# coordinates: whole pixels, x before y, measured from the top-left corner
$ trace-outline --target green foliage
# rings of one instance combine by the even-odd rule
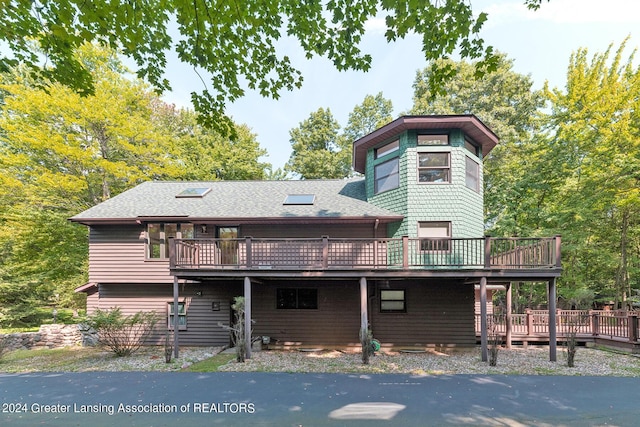
[[[340,125],[333,117],[329,109],[320,108],[310,115],[308,119],[300,123],[299,127],[290,131],[292,150],[291,156],[285,167],[285,171],[297,174],[303,179],[340,178],[349,176],[350,170],[351,155],[350,144],[352,143],[339,135]]]
[[[61,84],[35,80],[18,67],[0,77],[0,92],[4,95],[0,108],[0,251],[0,282],[8,285],[0,290],[0,325],[35,325],[40,320],[29,307],[50,305],[57,294],[56,307],[82,307],[86,296],[74,293],[74,289],[87,282],[88,248],[88,228],[68,222],[68,218],[143,181],[158,179],[209,180],[226,179],[263,179],[269,165],[258,161],[266,153],[246,126],[235,125],[237,138],[232,140],[197,124],[194,112],[166,105],[142,82],[130,77],[114,51],[91,45],[83,45],[74,55],[88,71],[94,82],[93,95],[81,96]],[[11,285],[24,292],[10,292]]]
[[[307,2],[296,0],[274,0],[259,2],[209,2],[176,0],[172,2],[154,1],[129,3],[111,2],[92,2],[90,7],[80,0],[60,0],[33,3],[11,0],[3,2],[0,41],[7,45],[12,54],[0,58],[0,73],[21,63],[45,78],[70,87],[83,94],[93,94],[98,90],[95,78],[74,54],[86,41],[113,47],[136,62],[138,78],[144,78],[160,92],[171,87],[164,77],[168,51],[174,48],[180,61],[211,76],[210,81],[200,93],[192,92],[192,100],[201,121],[225,135],[233,131],[232,120],[224,114],[225,105],[244,95],[246,88],[277,99],[282,91],[301,87],[303,78],[289,57],[281,55],[276,47],[285,34],[299,43],[308,59],[317,55],[327,57],[338,70],[369,70],[372,58],[360,48],[367,20],[384,15],[387,28],[385,35],[390,42],[414,33],[422,37],[424,57],[428,60],[449,56],[455,52],[463,58],[483,58],[478,64],[478,73],[492,68],[495,61],[492,51],[478,35],[487,16],[484,12],[475,16],[468,0],[393,2],[374,0]],[[451,70],[445,67],[430,76],[435,86],[449,75]],[[174,22],[179,34],[173,39],[168,30]]]
[[[635,289],[640,288],[640,102],[640,67],[634,66],[634,51],[624,60],[626,41],[613,53],[613,45],[604,53],[595,54],[591,59],[585,49],[579,50],[570,57],[565,90],[546,88],[546,94],[551,104],[549,120],[550,134],[542,161],[556,165],[551,174],[539,178],[549,184],[554,202],[545,206],[550,226],[562,231],[565,254],[563,264],[566,272],[562,283],[576,290],[585,286],[601,295],[608,295],[619,304],[624,304]]]
[[[147,312],[141,311],[131,315],[123,315],[119,307],[108,310],[97,310],[92,314],[87,317],[86,324],[97,331],[98,335],[98,342],[105,346],[117,356],[122,357],[128,356],[134,353],[141,347],[152,332],[158,320],[158,315],[154,312]]]
[[[384,125],[392,120],[392,102],[379,93],[375,96],[367,95],[361,104],[355,107],[349,116],[347,125],[341,133],[339,124],[334,118],[329,109],[325,110],[321,108],[311,114],[308,119],[300,123],[299,127],[290,131],[292,149],[292,153],[284,169],[285,173],[297,174],[301,179],[330,179],[351,177],[353,173],[351,166],[352,158],[352,145],[354,141]],[[279,175],[274,176],[279,179]]]

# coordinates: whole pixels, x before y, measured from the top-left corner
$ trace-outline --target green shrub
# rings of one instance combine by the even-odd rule
[[[92,315],[88,316],[86,321],[87,325],[96,330],[98,335],[98,342],[108,348],[119,357],[129,356],[137,351],[144,343],[153,330],[158,320],[158,317],[155,312],[147,312],[141,311],[128,316],[122,314],[120,308],[113,308],[110,310],[96,310]]]

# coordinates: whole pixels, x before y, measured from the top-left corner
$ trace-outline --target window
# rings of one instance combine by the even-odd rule
[[[399,148],[399,140],[396,140],[383,146],[375,149],[374,152],[374,158],[377,159],[386,155],[394,152],[398,150]]]
[[[277,309],[317,309],[318,307],[317,289],[313,288],[281,288],[277,290]]]
[[[315,195],[311,194],[288,194],[283,204],[286,205],[313,205],[315,200]]]
[[[424,134],[418,134],[417,145],[420,146],[436,146],[449,145],[449,136],[445,134],[438,135]]]
[[[376,165],[374,169],[374,191],[376,194],[382,192],[390,190],[399,187],[399,158],[395,158],[386,162]]]
[[[187,328],[186,306],[185,302],[178,302],[178,324],[179,330],[186,330]],[[168,323],[168,329],[173,331],[174,327],[174,303],[169,301],[168,306],[168,317],[167,315]]]
[[[428,152],[426,153],[418,153],[418,179],[420,183],[450,183],[450,154],[447,152]]]
[[[169,259],[169,238],[194,238],[194,228],[193,224],[181,223],[151,223],[147,225],[147,259]]]
[[[480,190],[479,185],[479,164],[477,163],[471,158],[467,156],[466,159],[466,173],[465,182],[467,187],[477,192]]]
[[[380,290],[380,312],[385,313],[402,313],[406,312],[406,307],[405,290]]]
[[[420,239],[420,247],[421,251],[449,251],[451,243],[451,222],[418,222],[418,236]]]
[[[479,148],[473,143],[467,139],[465,137],[464,146],[469,152],[470,152],[477,156],[479,156]]]
[[[188,188],[182,191],[174,197],[179,198],[201,198],[212,190],[208,187],[203,188],[199,188],[195,187],[193,188]]]

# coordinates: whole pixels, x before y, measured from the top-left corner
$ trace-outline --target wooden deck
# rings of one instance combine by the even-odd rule
[[[557,341],[564,342],[570,335],[574,334],[578,342],[584,343],[589,342],[628,349],[635,353],[640,353],[640,326],[638,319],[640,312],[634,311],[573,310],[557,310],[556,319]],[[532,342],[549,342],[549,314],[547,310],[528,310],[523,314],[511,314],[511,341],[526,344]],[[505,316],[489,315],[489,334],[497,334],[506,340],[507,327]],[[476,313],[476,336],[480,337],[480,315]]]
[[[265,272],[271,270],[316,270],[321,271],[340,270],[411,271],[422,270],[470,270],[548,272],[558,276],[560,269],[560,236],[548,238],[489,238],[431,239],[419,238],[381,239],[340,239],[325,237],[314,239],[256,239],[249,237],[242,239],[170,239],[170,270],[185,273],[196,271],[208,271],[249,270]]]

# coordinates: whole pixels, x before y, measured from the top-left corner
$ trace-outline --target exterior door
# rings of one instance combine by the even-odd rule
[[[216,236],[219,240],[219,245],[221,253],[221,263],[225,265],[237,265],[238,261],[238,227],[217,227],[216,232]]]

